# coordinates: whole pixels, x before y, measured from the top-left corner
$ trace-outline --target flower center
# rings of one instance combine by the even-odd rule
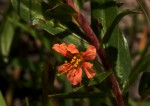
[[[79,54],[75,54],[77,55],[73,56],[73,58],[72,58],[70,63],[74,66],[72,67],[78,68],[76,67],[80,66],[83,61],[83,57]]]
[[[70,68],[68,69],[72,68],[70,69],[75,68],[76,68],[80,66],[84,60],[83,61],[83,57],[79,54],[75,54],[69,62],[71,64],[72,64]],[[65,63],[68,63],[66,60]]]
[[[82,56],[80,55],[82,54],[75,54],[70,61],[65,61],[65,63],[70,63],[68,65],[60,67],[61,70],[66,70],[61,73],[57,75],[60,76],[60,75],[69,71],[75,68],[76,68],[80,67],[84,60]]]

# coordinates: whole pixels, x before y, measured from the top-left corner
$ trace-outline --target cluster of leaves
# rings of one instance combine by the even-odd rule
[[[3,21],[1,21],[0,38],[0,75],[2,80],[0,84],[0,88],[3,94],[3,95],[7,95],[8,90],[11,89],[10,98],[22,98],[23,103],[28,106],[43,105],[47,106],[62,103],[66,106],[72,106],[76,103],[80,103],[80,105],[85,106],[89,105],[93,106],[97,106],[102,105],[111,106],[116,105],[113,93],[112,95],[111,85],[109,85],[106,79],[111,73],[106,70],[103,70],[103,66],[99,63],[99,59],[93,60],[94,68],[97,74],[92,81],[84,77],[81,85],[74,87],[71,86],[64,76],[56,77],[57,67],[64,59],[60,55],[56,53],[51,50],[53,44],[58,43],[64,42],[67,44],[71,43],[75,44],[77,48],[82,51],[86,49],[89,44],[88,39],[83,31],[80,27],[75,20],[73,16],[77,14],[75,10],[66,4],[65,0],[11,0],[11,3],[6,4],[7,6],[3,15]],[[145,49],[140,53],[141,59],[135,67],[131,67],[131,62],[133,58],[129,49],[128,44],[124,35],[119,29],[118,24],[122,18],[126,15],[132,14],[136,14],[139,12],[131,10],[118,11],[119,7],[123,4],[117,2],[113,0],[90,0],[91,6],[91,27],[99,40],[101,49],[102,47],[106,52],[109,62],[113,69],[114,73],[121,88],[122,94],[126,105],[135,106],[138,104],[128,97],[128,89],[139,73],[144,71],[144,73],[141,80],[139,89],[141,96],[144,100],[149,98],[149,68],[148,66],[150,63],[148,51],[149,47],[149,42]],[[75,5],[82,9],[84,3],[88,0],[74,0]],[[150,104],[149,102],[141,102],[141,106],[146,106]],[[0,103],[1,101],[5,104],[3,99],[0,94]],[[79,100],[73,101],[73,99],[81,99]],[[3,84],[7,86],[3,86]]]

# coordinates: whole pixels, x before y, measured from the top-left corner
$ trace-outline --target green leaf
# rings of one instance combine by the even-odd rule
[[[69,6],[65,4],[61,4],[61,5],[54,7],[51,9],[49,9],[46,11],[44,16],[46,16],[46,18],[51,19],[60,20],[58,21],[65,22],[72,21],[72,15],[76,13],[76,11],[72,8]]]
[[[131,59],[129,51],[127,42],[124,36],[120,31],[118,27],[119,26],[112,26],[116,28],[112,29],[114,30],[110,29],[113,31],[110,36],[110,38],[107,44],[105,49],[108,55],[109,60],[113,67],[115,71],[116,75],[119,79],[121,84],[123,84],[127,81],[131,68]],[[113,0],[106,0],[108,1],[102,0],[93,0],[93,2],[97,2],[97,4],[103,5],[104,6],[103,8],[97,7],[95,7],[100,5],[96,5],[96,3],[93,3],[91,4],[92,8],[92,19],[94,20],[98,20],[99,23],[100,21],[103,27],[103,28],[100,35],[103,37],[104,34],[110,30],[109,28],[112,24],[114,21],[116,17],[118,12],[118,8],[117,5],[104,5],[107,4],[109,2],[113,2]],[[121,19],[116,19],[119,20]]]
[[[47,0],[48,4],[52,7],[56,6],[57,5],[62,4],[63,1],[61,0]],[[46,1],[45,0],[45,2],[46,2]]]
[[[149,90],[150,86],[150,81],[149,83],[150,77],[150,73],[148,72],[144,72],[142,75],[139,86],[139,93],[141,97],[141,98],[146,99],[150,98],[150,88]]]
[[[99,1],[101,0],[91,0],[92,15],[92,23],[93,21],[92,25],[95,21],[96,20],[100,23],[102,24],[103,29],[101,31],[100,35],[103,37],[106,32],[106,31],[108,27],[107,23],[108,24],[109,23],[110,25],[110,23],[114,17],[116,13],[112,13],[110,11],[110,14],[108,14],[106,13],[106,9],[112,8],[117,6],[120,5],[120,2],[119,4],[115,1],[111,0],[106,1],[104,0]],[[112,14],[113,17],[109,17],[109,20],[106,20],[107,17],[111,15]]]
[[[23,30],[27,32],[32,35],[32,36],[36,38],[37,36],[36,35],[36,31],[31,28],[30,28],[25,25],[21,23],[17,20],[11,17],[8,17],[8,21],[12,24],[16,26],[21,28]]]
[[[74,4],[81,9],[84,8],[84,5],[86,1],[84,0],[74,0]]]
[[[11,0],[13,6],[18,12],[20,17],[24,19],[25,21],[30,22],[34,21],[34,20],[43,18],[41,6],[41,0],[30,0],[32,1],[28,0],[19,0],[21,1],[17,0]]]
[[[141,103],[142,105],[140,106],[150,106],[150,102],[149,101]]]
[[[0,93],[0,105],[3,106],[7,106],[5,101],[2,95],[1,90]]]
[[[116,29],[112,34],[112,35],[108,43],[108,48],[106,48],[107,53],[111,63],[113,66],[117,76],[120,80],[120,83],[124,85],[128,79],[131,69],[131,59],[129,50],[128,45],[126,39],[125,39],[123,34],[118,30],[120,29]]]
[[[93,80],[89,82],[88,86],[90,86],[98,84],[105,80],[111,73],[109,72],[104,72],[102,73],[101,73],[95,76]]]
[[[65,78],[65,92],[71,92],[72,91],[72,87],[69,81]],[[73,106],[73,100],[69,99],[65,99],[65,106]]]
[[[145,71],[149,71],[147,69],[149,68],[150,62],[150,58],[149,60],[150,56],[149,54],[148,56],[144,57],[141,61],[137,66],[137,67],[133,69],[132,73],[130,75],[130,79],[128,79],[124,86],[123,93],[127,93],[126,92],[130,85],[135,79],[140,72]]]
[[[67,29],[68,28],[60,24],[58,25],[60,26],[55,26],[54,28],[54,23],[51,21],[49,21],[43,22],[39,21],[34,22],[43,29],[50,33],[52,36],[50,37],[57,38],[53,40],[56,40],[58,42],[65,42],[67,44],[72,43],[76,45],[79,49],[79,50],[87,48],[87,47],[89,43],[85,40],[80,37],[74,33],[71,32]]]
[[[130,98],[129,98],[128,102],[129,100],[129,106],[150,106],[150,102],[148,101],[136,101]]]
[[[56,38],[57,42],[74,43],[77,47],[82,48],[83,48],[87,47],[88,43],[80,37],[77,35],[69,31],[68,31],[67,27],[61,24],[57,24],[59,25],[57,26],[56,27],[53,21],[49,21],[44,18],[41,8],[41,1],[39,0],[36,2],[32,1],[33,3],[32,2],[32,7],[30,10],[29,2],[25,0],[21,0],[20,3],[20,14],[19,14],[22,18],[28,22],[30,22],[32,19],[32,24],[35,25],[39,26],[40,27],[50,33],[50,37],[55,38]],[[59,12],[61,8],[63,8],[64,10],[62,11],[66,10],[70,12],[67,13],[71,14],[75,12],[72,10],[70,10],[70,7],[63,6],[61,7],[59,7],[58,11],[59,9]],[[11,0],[14,8],[17,10],[18,2],[18,0]],[[69,32],[64,34],[63,32],[67,32],[65,31]],[[62,38],[63,35],[63,40]],[[60,36],[57,36],[58,35]],[[55,39],[54,40],[55,42]]]
[[[43,29],[47,31],[51,34],[54,35],[64,31],[66,29],[63,25],[63,27],[57,26],[53,26],[55,25],[53,21],[49,21],[44,18],[42,11],[41,0],[39,0],[36,2],[32,1],[32,8],[30,8],[29,1],[25,0],[21,0],[19,3],[18,0],[11,0],[12,2],[13,7],[18,11],[19,11],[20,14],[19,14],[21,18],[30,23],[31,21],[33,25],[37,25],[41,27]],[[17,6],[20,5],[19,8],[20,6],[19,10],[18,10]]]
[[[105,44],[108,43],[109,39],[110,39],[111,35],[115,28],[115,26],[117,26],[121,19],[126,15],[131,14],[135,14],[139,13],[139,12],[132,10],[126,9],[128,10],[125,10],[118,15],[116,17],[113,21],[112,23],[108,28],[102,40],[101,44]]]
[[[66,42],[64,43],[68,44],[72,43],[76,45],[76,48],[77,46],[79,50],[87,48],[87,47],[89,44],[88,42],[80,37],[74,33],[72,33],[69,31],[68,31],[66,27],[61,25],[59,28],[58,26],[54,28],[51,27],[52,23],[54,25],[50,20],[48,23],[42,23],[38,22],[37,25],[38,25],[43,29],[50,33],[52,38],[54,38],[53,42],[54,41],[61,42]]]
[[[107,94],[101,93],[86,93],[80,92],[76,92],[74,93],[69,93],[59,94],[49,95],[48,97],[62,98],[74,98],[72,99],[79,98],[85,98],[90,97],[94,98],[101,97],[105,97],[106,95]],[[107,96],[108,96],[109,95],[107,95]]]
[[[33,24],[38,26],[50,33],[50,34],[54,36],[54,35],[62,32],[67,28],[62,27],[64,28],[58,26],[54,26],[54,23],[51,21],[47,21],[44,19],[40,19],[38,18],[34,20],[33,23]]]
[[[88,42],[75,34],[67,36],[62,40],[68,44],[71,43],[75,44],[78,48],[80,50],[81,49],[88,48],[86,47],[90,44]]]
[[[0,37],[0,50],[4,60],[6,63],[8,61],[7,58],[9,54],[11,45],[13,39],[14,33],[14,27],[7,19],[6,22],[4,24]]]

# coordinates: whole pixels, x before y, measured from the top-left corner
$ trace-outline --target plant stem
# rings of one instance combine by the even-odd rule
[[[73,2],[71,1],[73,0],[66,0],[68,5],[70,5],[75,11],[76,9],[77,14],[75,15],[74,16],[74,17],[78,23],[85,33],[85,34],[88,38],[90,40],[90,44],[91,42],[98,50],[99,46],[99,42],[96,36],[91,28],[82,15],[78,9],[79,8],[76,8]]]
[[[109,81],[110,81],[112,85],[112,89],[115,96],[116,102],[118,105],[119,106],[125,106],[124,103],[121,93],[121,91],[118,83],[114,74],[113,72],[109,77]],[[111,69],[110,71],[112,71]]]
[[[91,44],[95,46],[97,50],[97,52],[105,69],[106,71],[110,71],[113,72],[111,67],[109,63],[107,62],[107,58],[106,58],[104,49],[103,48],[99,48],[100,43],[95,34],[88,23],[87,22],[82,15],[78,9],[77,7],[76,9],[76,7],[72,1],[73,0],[66,0],[66,3],[70,6],[75,10],[76,10],[77,14],[78,15],[74,15],[75,20],[76,20],[82,29],[85,33],[85,34],[89,40]],[[116,102],[118,106],[124,106],[124,102],[122,97],[120,88],[117,80],[114,74],[112,73],[109,77],[109,81],[110,81],[112,85],[112,89],[115,96]]]

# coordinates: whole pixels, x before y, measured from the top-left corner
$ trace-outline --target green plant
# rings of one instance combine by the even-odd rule
[[[149,40],[143,42],[145,46],[141,46],[133,52],[130,51],[133,49],[128,47],[133,45],[136,34],[135,30],[131,31],[134,36],[128,39],[132,43],[127,43],[124,31],[120,29],[118,25],[122,18],[128,15],[137,16],[142,13],[140,11],[128,9],[119,11],[120,7],[124,4],[113,0],[39,0],[11,0],[11,4],[9,1],[6,5],[7,9],[2,13],[3,18],[1,22],[0,37],[0,75],[2,76],[2,80],[7,82],[10,89],[9,96],[12,100],[13,96],[19,97],[23,95],[22,104],[29,106],[53,106],[57,104],[68,106],[72,106],[78,103],[82,106],[117,106],[136,106],[137,104],[141,106],[147,106],[149,103],[149,82],[149,66],[150,62],[149,57]],[[96,50],[96,58],[89,59],[95,72],[91,71],[91,74],[87,74],[87,71],[82,73],[82,81],[77,79],[77,82],[69,81],[73,78],[66,78],[63,74],[67,73],[66,76],[74,69],[78,68],[82,68],[81,64],[86,60],[82,54],[91,44]],[[54,51],[55,50],[58,52],[67,48],[54,49],[54,44],[60,44],[62,43],[66,45],[73,44],[82,53],[76,52],[76,54],[67,49],[70,54],[75,56],[75,60],[67,55],[70,59],[78,62],[76,64],[70,61],[65,63],[73,63],[72,67],[65,68],[62,73],[58,76],[57,71],[61,71],[59,66],[67,59]],[[140,84],[137,88],[140,92],[141,99],[137,102],[136,102],[128,95],[130,91],[129,89],[132,84],[140,73],[144,73],[140,80],[139,79]],[[90,3],[90,22],[87,21],[87,16],[84,17],[81,12],[86,2]],[[146,35],[148,32],[148,27],[142,29],[147,32],[142,34],[148,39]],[[139,26],[139,20],[135,22],[132,27]],[[133,59],[138,56],[140,57],[137,63]],[[143,7],[142,11],[148,19]],[[135,65],[131,65],[132,60]],[[8,103],[10,106],[13,101]],[[2,94],[7,95],[8,89],[7,92]],[[141,7],[142,6],[138,0],[137,0]],[[67,54],[60,53],[65,56]],[[76,61],[78,57],[80,61]],[[7,72],[2,72],[3,69]],[[2,91],[5,91],[2,86]],[[23,91],[27,91],[24,94]],[[84,64],[83,68],[85,68]]]

